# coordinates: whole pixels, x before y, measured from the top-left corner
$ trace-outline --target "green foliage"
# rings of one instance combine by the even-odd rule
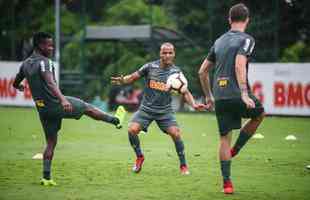
[[[81,31],[74,36],[73,40],[66,45],[62,53],[63,57],[64,69],[79,69],[88,74],[93,74],[99,77],[95,80],[90,80],[90,82],[98,82],[91,85],[103,85],[99,92],[106,97],[110,87],[109,82],[111,76],[116,75],[120,73],[125,74],[132,73],[145,63],[150,61],[151,53],[146,51],[142,43],[136,42],[116,42],[102,41],[94,43],[85,43],[85,57],[82,61],[81,55],[81,51],[83,47],[80,40],[77,38],[81,38]],[[103,8],[102,13],[104,13],[102,17],[103,20],[99,23],[95,23],[87,19],[87,24],[92,24],[108,26],[113,25],[129,25],[148,24],[150,21],[150,7],[142,0],[124,0]],[[154,25],[169,27],[173,27],[175,26],[173,22],[167,15],[164,9],[158,6],[152,6],[152,21]],[[87,90],[88,94],[83,94],[89,96],[94,96],[94,94],[98,93],[98,89],[91,87]],[[68,20],[67,20],[68,24],[72,23]],[[84,61],[84,65],[80,62]]]
[[[133,25],[146,24],[150,24],[152,19],[152,24],[155,25],[167,27],[171,28],[175,27],[173,21],[169,18],[167,14],[163,8],[158,6],[152,6],[152,8],[146,4],[144,0],[123,0],[111,7],[105,11],[102,11],[105,13],[103,18],[105,19],[103,25]]]
[[[300,41],[299,41],[284,50],[283,54],[281,58],[281,62],[309,62],[310,60],[310,56],[309,58],[310,52],[310,47],[305,44],[304,42]]]
[[[73,36],[70,42],[67,43],[61,51],[62,67],[66,70],[80,70],[81,66],[81,52],[82,44],[81,46],[82,31],[80,31]]]
[[[179,29],[186,34],[186,35],[199,43],[203,46],[207,43],[206,38],[208,35],[210,30],[209,21],[210,15],[207,2],[203,0],[188,1],[186,0],[173,0],[168,2],[167,1],[167,6],[173,15]]]
[[[198,49],[192,48],[184,48],[180,47],[179,49],[177,46],[176,53],[176,63],[182,70],[189,82],[189,87],[190,91],[197,95],[202,93],[201,92],[200,84],[199,80],[198,71],[203,60],[205,56],[204,52]]]
[[[109,85],[109,76],[120,73],[125,74],[132,72],[144,63],[158,57],[158,52],[150,51],[149,47],[145,47],[143,43],[128,42],[118,43],[108,42],[86,43],[85,45],[81,42],[83,34],[83,23],[90,25],[133,25],[150,24],[170,28],[182,33],[199,45],[203,51],[191,46],[177,46],[177,57],[176,64],[182,67],[190,83],[190,89],[195,93],[200,93],[200,88],[197,73],[199,66],[206,55],[211,45],[218,36],[229,29],[227,21],[227,14],[230,6],[241,1],[233,0],[229,1],[205,0],[178,0],[160,1],[155,5],[150,6],[147,0],[108,0],[102,1],[70,0],[61,2],[61,33],[65,41],[61,50],[62,68],[68,70],[81,70],[87,74],[98,76],[87,83],[92,86],[86,90],[88,94],[95,94],[98,90],[106,96]],[[248,30],[256,40],[256,46],[254,52],[254,61],[258,61],[309,62],[310,58],[309,41],[309,13],[306,9],[310,2],[305,0],[293,1],[262,0],[260,1],[244,1],[251,11],[251,22]],[[20,60],[25,56],[21,47],[26,43],[28,44],[33,33],[37,31],[47,31],[51,33],[55,32],[54,0],[35,0],[29,1],[17,0],[5,1],[1,0],[0,5],[0,11],[2,15],[0,22],[1,31],[0,38],[0,59],[7,60]],[[82,58],[82,50],[85,46],[85,58]],[[297,42],[302,39],[305,43]],[[281,60],[278,52],[282,53]],[[97,85],[105,85],[101,88]],[[102,88],[106,88],[103,93]]]

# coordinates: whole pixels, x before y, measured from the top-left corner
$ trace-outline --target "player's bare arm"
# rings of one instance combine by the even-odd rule
[[[206,105],[209,110],[213,109],[214,104],[214,100],[211,92],[209,76],[209,72],[212,68],[214,65],[215,64],[207,59],[205,59],[202,64],[199,70],[199,76],[203,91],[205,95],[206,101]]]
[[[194,99],[191,93],[187,88],[182,94],[186,102],[192,107],[196,110],[199,111],[205,111],[203,110],[207,109],[206,105],[199,103],[197,104]]]
[[[42,72],[42,76],[43,78],[46,82],[48,86],[53,93],[59,100],[65,111],[70,112],[72,112],[73,108],[71,104],[64,96],[61,92],[56,83],[54,80],[53,74],[50,72],[49,72],[45,71],[47,72]]]
[[[19,90],[20,91],[24,91],[24,85],[21,84],[21,83],[25,77],[22,73],[21,71],[16,75],[13,85],[13,87]]]
[[[140,78],[141,77],[138,72],[134,72],[134,73],[127,75],[123,76],[123,75],[115,77],[111,77],[111,83],[115,85],[121,85],[130,84],[134,82]]]
[[[255,106],[255,105],[254,101],[250,98],[249,99],[248,92],[246,75],[246,71],[247,57],[243,55],[239,55],[239,53],[236,57],[235,65],[236,63],[235,70],[236,76],[240,90],[241,90],[241,98],[248,108],[254,108]]]

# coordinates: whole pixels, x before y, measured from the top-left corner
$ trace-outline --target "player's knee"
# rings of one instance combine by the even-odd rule
[[[182,138],[181,137],[181,133],[179,128],[177,127],[170,127],[167,131],[170,136],[175,140]]]
[[[140,128],[139,127],[134,125],[130,125],[128,128],[128,133],[131,134],[135,135],[139,134],[140,130]]]
[[[263,112],[258,116],[253,119],[259,122],[263,121],[264,117],[265,117],[265,113]]]
[[[94,107],[90,106],[92,105],[87,104],[85,111],[85,114],[89,116],[93,116],[94,115],[96,111],[95,111]]]

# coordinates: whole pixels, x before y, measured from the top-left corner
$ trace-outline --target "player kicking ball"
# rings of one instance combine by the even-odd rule
[[[51,179],[51,168],[54,152],[57,142],[58,132],[61,128],[62,119],[65,118],[80,119],[82,115],[86,115],[94,119],[106,122],[115,125],[117,129],[121,128],[126,112],[123,107],[119,107],[116,112],[115,116],[113,116],[103,112],[95,107],[77,98],[63,95],[57,85],[55,77],[55,69],[53,63],[49,58],[52,54],[54,48],[52,36],[49,33],[39,32],[33,35],[33,41],[34,49],[32,55],[23,62],[17,75],[16,76],[13,86],[18,90],[23,91],[25,87],[20,83],[25,79],[28,81],[30,88],[40,119],[45,134],[46,142],[46,147],[43,156],[43,177],[41,180],[41,184],[45,186],[55,186],[56,182]]]
[[[211,108],[215,102],[215,111],[219,129],[220,137],[220,144],[219,153],[222,176],[223,176],[223,189],[225,194],[232,194],[234,190],[230,175],[231,169],[231,158],[237,155],[241,149],[247,142],[255,132],[258,127],[261,123],[264,117],[264,109],[262,105],[252,93],[247,80],[248,60],[252,53],[255,43],[253,37],[245,33],[249,20],[249,9],[243,4],[236,4],[229,10],[229,20],[231,29],[217,39],[211,48],[207,57],[202,64],[199,72],[203,90],[205,94],[206,98],[207,107]],[[231,148],[232,129],[240,129],[240,134],[236,141],[235,145]],[[216,67],[213,79],[213,88],[211,93],[209,79],[209,72],[212,67]],[[241,129],[241,118],[251,118],[245,123]],[[213,103],[213,96],[215,100]]]
[[[171,81],[167,84],[168,77],[178,74],[181,76],[179,80],[184,79],[181,71],[178,67],[174,65],[175,51],[174,46],[170,43],[163,43],[160,48],[160,59],[143,65],[139,70],[129,75],[116,77],[111,77],[111,83],[117,85],[130,84],[144,76],[145,81],[145,85],[142,102],[137,112],[133,116],[129,125],[128,132],[129,141],[136,155],[136,161],[133,167],[133,172],[138,173],[140,172],[145,158],[141,149],[138,134],[142,131],[146,131],[152,121],[156,121],[157,124],[162,131],[170,136],[173,140],[180,163],[180,168],[181,174],[186,175],[190,173],[185,159],[184,146],[181,136],[181,132],[178,126],[171,104],[171,94],[170,90],[176,81]],[[188,104],[196,110],[205,110],[206,108],[204,104],[196,104],[192,95],[183,81],[179,90]],[[186,86],[184,88],[182,84]]]

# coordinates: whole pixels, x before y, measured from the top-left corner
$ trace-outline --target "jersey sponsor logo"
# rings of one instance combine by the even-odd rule
[[[161,91],[168,91],[167,85],[163,82],[156,81],[154,80],[150,80],[149,85],[150,88],[153,89]]]
[[[43,100],[36,100],[35,102],[38,107],[44,107],[45,105]]]
[[[228,79],[230,78],[226,77],[219,77],[217,80],[218,86],[221,87],[226,87],[228,84]]]

